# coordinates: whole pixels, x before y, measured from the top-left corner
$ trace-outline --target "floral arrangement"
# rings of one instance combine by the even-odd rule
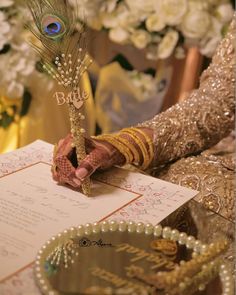
[[[184,49],[187,46],[198,46],[202,54],[210,57],[213,53],[218,43],[221,39],[226,27],[232,18],[233,14],[233,8],[229,1],[225,0],[127,0],[70,0],[72,5],[79,4],[79,8],[83,7],[80,16],[85,19],[89,27],[98,30],[107,30],[110,40],[120,44],[131,44],[140,49],[146,49],[148,59],[166,59],[174,53],[178,59],[184,56]]]
[[[13,122],[18,121],[20,117],[27,114],[31,100],[31,95],[28,89],[28,78],[35,70],[37,58],[34,52],[30,47],[30,46],[25,40],[25,33],[24,25],[22,21],[22,17],[26,18],[28,14],[27,9],[18,4],[16,0],[1,0],[0,3],[0,78],[0,127],[6,128]]]
[[[85,20],[90,27],[97,30],[106,30],[111,41],[121,44],[130,44],[141,50],[146,50],[148,59],[165,59],[174,53],[179,58],[183,57],[185,47],[195,45],[199,47],[202,54],[210,57],[215,49],[233,15],[233,8],[228,0],[109,0],[69,0],[72,6],[76,4],[81,8],[80,17]],[[27,9],[21,5],[20,0],[0,0],[0,7],[0,121],[0,127],[6,128],[21,117],[27,114],[32,97],[29,88],[29,77],[35,72],[38,62],[37,56],[26,41],[26,33],[22,19],[26,20],[29,14]],[[131,73],[132,79],[145,95],[149,95],[156,88],[155,83],[151,83],[146,76],[140,79],[146,83],[138,82],[139,73]],[[145,83],[151,87],[148,91],[144,86]],[[39,79],[45,77],[40,74]]]
[[[145,101],[157,95],[159,86],[156,78],[149,74],[148,74],[141,72],[136,71],[138,70],[135,70],[131,71],[126,71],[127,74],[130,80],[131,84],[132,85],[138,89],[141,94],[143,101]]]

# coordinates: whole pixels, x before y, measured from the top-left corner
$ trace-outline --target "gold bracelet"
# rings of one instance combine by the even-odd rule
[[[153,160],[154,156],[154,149],[153,142],[149,136],[142,130],[139,128],[130,128],[133,130],[140,133],[145,139],[149,147],[150,158]]]
[[[151,160],[147,149],[145,145],[141,139],[140,138],[135,131],[130,128],[126,128],[121,131],[123,133],[129,134],[138,145],[141,150],[141,151],[143,155],[143,163],[141,167],[143,170],[147,169],[150,164],[152,160]]]
[[[96,140],[103,140],[108,142],[112,145],[125,157],[126,161],[125,165],[126,164],[128,164],[132,163],[133,159],[133,156],[130,150],[125,145],[118,141],[114,135],[105,134],[96,137]]]
[[[124,164],[128,164],[132,163],[134,158],[129,148],[125,145],[117,140],[116,136],[108,135],[108,137],[106,137],[107,141],[109,142],[117,148],[120,152],[121,153],[125,156],[126,160],[126,163]]]
[[[137,150],[136,149],[128,139],[121,137],[122,133],[119,133],[116,137],[116,139],[125,145],[129,148],[133,155],[134,160],[134,164],[140,165],[139,164],[141,160],[140,161],[140,156]]]
[[[122,131],[132,137],[133,139],[139,147],[142,153],[143,157],[143,162],[141,166],[141,169],[146,170],[149,165],[150,160],[148,151],[145,145],[141,139],[136,133],[136,132],[132,130],[127,128],[128,129],[122,130]]]

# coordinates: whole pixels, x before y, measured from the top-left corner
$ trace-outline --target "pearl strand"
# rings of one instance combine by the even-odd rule
[[[232,274],[230,267],[226,264],[222,264],[220,267],[220,271],[219,273],[222,285],[223,292],[222,295],[233,295],[234,293],[234,282]]]

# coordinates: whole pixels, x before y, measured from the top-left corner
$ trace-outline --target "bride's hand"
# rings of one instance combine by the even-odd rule
[[[98,169],[102,169],[102,170],[110,168],[115,165],[122,165],[125,161],[124,157],[117,149],[107,142],[99,141],[92,139],[85,139],[85,143],[86,147],[87,156],[80,164],[78,168],[76,157],[75,150],[72,146],[72,135],[70,134],[64,139],[60,140],[58,144],[55,148],[53,159],[53,164],[52,171],[53,179],[60,184],[68,184],[75,188],[80,187],[83,181],[92,174]]]

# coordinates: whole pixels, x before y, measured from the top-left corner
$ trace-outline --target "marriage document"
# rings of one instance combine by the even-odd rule
[[[42,142],[36,142],[30,146],[7,155],[0,155],[0,282],[5,282],[33,262],[38,250],[49,238],[66,229],[76,225],[100,221],[105,219],[142,221],[154,224],[159,222],[198,193],[195,191],[172,184],[138,173],[116,168],[112,170],[97,176],[93,181],[92,194],[90,198],[70,188],[57,185],[52,179],[50,169],[52,146]]]

